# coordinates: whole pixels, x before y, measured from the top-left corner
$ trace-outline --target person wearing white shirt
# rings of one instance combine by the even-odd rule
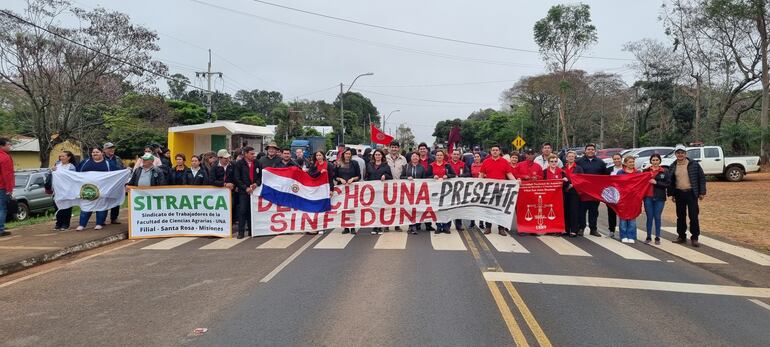
[[[548,158],[552,153],[552,146],[549,142],[544,142],[541,148],[541,155],[535,158],[534,162],[538,164],[543,168],[548,168]],[[563,168],[563,163],[561,159],[557,159],[559,168]]]

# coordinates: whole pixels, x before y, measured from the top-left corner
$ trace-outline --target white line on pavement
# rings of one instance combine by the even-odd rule
[[[456,230],[452,230],[450,234],[436,234],[432,231],[428,232],[430,234],[431,242],[432,246],[434,250],[444,250],[465,251],[466,249],[465,244],[464,244],[460,235]]]
[[[407,237],[408,233],[403,231],[399,232],[389,231],[391,232],[386,232],[379,236],[377,241],[375,245],[374,244],[374,249],[381,249],[402,250],[406,248],[407,241]]]
[[[305,250],[310,247],[310,245],[321,237],[321,235],[317,234],[314,236],[300,248],[291,255],[274,269],[270,273],[260,280],[261,283],[266,283],[268,282],[283,269],[291,263],[295,259]]]
[[[657,245],[649,244],[650,246],[658,248],[671,254],[682,258],[688,261],[695,263],[722,264],[727,264],[726,262],[697,251],[687,246],[680,244],[675,244],[668,240],[661,240],[661,244]],[[639,229],[637,229],[637,238],[642,239],[646,238],[646,232]]]
[[[632,247],[615,240],[608,237],[598,237],[590,236],[585,238],[608,250],[626,259],[652,261],[659,261],[658,259],[647,254]]]
[[[668,282],[617,278],[604,278],[598,277],[576,276],[533,274],[498,272],[485,272],[484,276],[487,281],[507,281],[519,283],[560,285],[630,289],[661,291],[697,294],[703,294],[765,298],[770,298],[770,288],[748,287],[703,284],[695,283]]]
[[[283,249],[287,248],[295,242],[302,238],[303,234],[299,233],[291,234],[277,235],[272,237],[272,239],[258,246],[257,249]]]
[[[354,237],[354,235],[348,234],[342,234],[340,229],[334,229],[337,231],[330,232],[319,242],[314,246],[314,249],[344,249]]]
[[[218,240],[217,240],[199,248],[201,250],[223,250],[231,248],[248,239],[244,238],[240,239],[234,238],[223,238]]]
[[[770,256],[747,248],[738,246],[714,239],[700,234],[699,239],[701,244],[708,246],[757,264],[764,266],[770,266]],[[662,230],[672,234],[677,235],[675,227],[663,227]]]
[[[508,236],[502,236],[496,233],[492,233],[488,234],[483,234],[486,238],[494,247],[498,252],[507,253],[530,253],[527,249],[522,246],[519,242],[512,237]]]
[[[767,304],[757,299],[750,299],[748,300],[760,306],[761,307],[766,309],[770,311],[770,305]]]
[[[169,250],[194,240],[198,238],[195,237],[173,237],[141,248],[143,250]]]
[[[556,252],[561,255],[580,256],[591,257],[591,255],[575,245],[560,236],[540,236],[536,238]],[[593,235],[588,237],[594,237]]]

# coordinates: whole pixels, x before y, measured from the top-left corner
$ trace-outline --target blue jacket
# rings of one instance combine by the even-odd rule
[[[580,166],[584,174],[604,175],[608,174],[606,163],[601,159],[595,156],[590,159],[584,156],[576,161],[576,165]]]

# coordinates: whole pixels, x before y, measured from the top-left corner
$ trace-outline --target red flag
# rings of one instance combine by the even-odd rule
[[[455,144],[461,141],[460,129],[459,125],[454,125],[450,131],[448,135],[448,154],[452,155],[451,154],[454,148]]]
[[[539,181],[533,181],[521,182],[516,208],[517,230],[520,233],[561,233],[565,231],[562,183],[562,180],[543,180]]]
[[[378,144],[388,145],[392,142],[394,138],[391,136],[383,132],[377,128],[372,124],[370,125],[371,129],[371,141]]]
[[[640,215],[642,210],[642,201],[649,189],[650,185],[649,180],[653,177],[649,171],[644,173],[615,175],[602,175],[574,174],[570,177],[572,184],[581,195],[581,199],[594,200],[598,200],[605,203],[616,212],[619,218],[626,220],[634,219]]]

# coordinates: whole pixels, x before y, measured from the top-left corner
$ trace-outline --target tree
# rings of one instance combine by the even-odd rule
[[[183,98],[186,92],[187,87],[190,83],[190,80],[185,76],[179,73],[169,76],[173,78],[167,81],[169,92],[169,97],[175,100],[179,100]]]
[[[344,99],[344,117],[345,130],[344,135],[346,143],[369,143],[370,139],[369,134],[369,123],[380,124],[380,118],[378,110],[372,103],[370,99],[357,92],[348,92],[343,95]],[[339,111],[339,97],[334,104],[335,110]]]
[[[566,73],[574,64],[580,56],[584,52],[597,40],[597,32],[595,26],[591,24],[590,7],[585,4],[577,4],[573,5],[556,5],[551,7],[546,17],[535,23],[534,30],[534,38],[540,49],[541,54],[547,62],[551,64],[553,70],[560,72],[562,77],[559,96],[560,102],[559,115],[562,126],[562,133],[564,145],[569,147],[569,142],[567,129],[568,125],[565,114],[566,90],[569,86],[566,82]]]
[[[131,158],[140,153],[149,142],[165,143],[167,139],[167,128],[173,125],[177,115],[162,96],[149,94],[141,94],[132,92],[123,96],[118,104],[100,113],[104,120],[104,126],[107,131],[102,137],[117,145],[117,154],[124,158]]]
[[[86,112],[89,108],[101,104],[114,104],[124,90],[124,81],[131,79],[134,85],[144,85],[156,77],[147,71],[165,74],[166,68],[162,63],[152,60],[152,53],[159,50],[155,33],[143,27],[132,24],[128,16],[118,12],[109,12],[102,8],[86,11],[72,6],[65,0],[30,0],[24,14],[17,14],[4,9],[0,18],[0,79],[12,85],[23,93],[28,111],[20,114],[23,122],[29,126],[30,133],[39,140],[41,166],[48,166],[50,152],[54,145],[70,139],[83,142],[92,142],[93,129],[103,126],[103,118]],[[68,12],[72,18],[68,22],[78,23],[79,27],[71,28],[58,25],[58,15]],[[92,49],[67,41],[64,37]]]
[[[258,126],[265,126],[266,124],[264,117],[258,114],[254,113],[246,113],[241,115],[240,119],[238,122],[240,123]]]
[[[395,138],[403,149],[410,149],[415,147],[416,145],[415,141],[415,137],[410,127],[408,127],[405,123],[401,123],[396,130],[395,134]]]
[[[207,122],[207,109],[197,104],[179,100],[168,100],[167,103],[170,108],[173,109],[174,121],[177,124],[187,125],[200,124]]]
[[[241,90],[236,92],[234,99],[236,102],[248,110],[260,114],[268,114],[269,112],[283,101],[283,97],[280,92],[255,89],[251,91]]]

